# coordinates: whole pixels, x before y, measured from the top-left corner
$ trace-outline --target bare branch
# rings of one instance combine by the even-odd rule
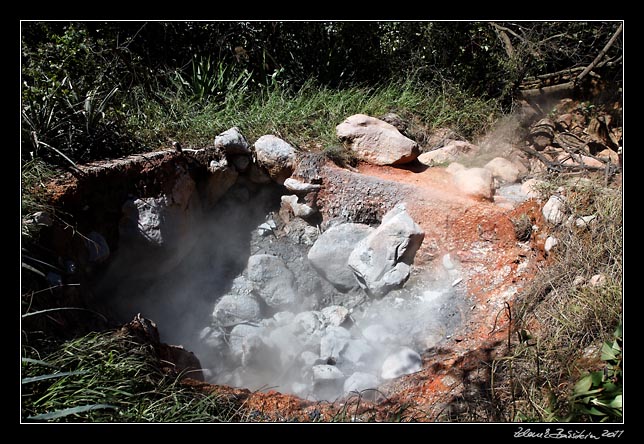
[[[577,77],[576,82],[581,81],[601,60],[610,48],[612,46],[623,29],[623,23],[620,23],[617,29],[613,35],[591,64],[587,66],[585,70]]]

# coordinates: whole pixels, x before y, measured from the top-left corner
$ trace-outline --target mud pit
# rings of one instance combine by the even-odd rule
[[[282,186],[240,180],[209,210],[189,198],[192,209],[187,229],[175,246],[169,234],[162,249],[128,236],[127,220],[120,220],[120,241],[110,265],[96,286],[95,295],[119,322],[128,322],[136,312],[158,323],[162,342],[182,345],[199,357],[206,382],[257,391],[273,390],[311,401],[336,401],[358,392],[367,400],[378,401],[401,390],[397,385],[421,374],[428,351],[460,348],[464,344],[478,344],[493,329],[491,321],[518,290],[533,257],[527,244],[517,243],[508,210],[488,202],[474,200],[455,190],[446,171],[436,168],[413,171],[407,169],[362,165],[357,173],[326,165],[321,169],[322,186],[318,196],[319,215],[306,221],[280,205],[280,197],[291,194]],[[306,255],[323,231],[351,222],[378,227],[384,215],[399,202],[424,232],[424,238],[414,258],[410,276],[403,286],[387,292],[385,296],[372,296],[358,285],[338,290],[314,268]],[[133,203],[123,205],[125,215]]]

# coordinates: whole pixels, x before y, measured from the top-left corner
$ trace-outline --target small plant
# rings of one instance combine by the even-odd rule
[[[594,419],[603,422],[613,420],[619,420],[622,416],[622,327],[620,323],[615,332],[613,340],[604,342],[601,351],[601,359],[605,364],[605,369],[591,372],[580,379],[575,385],[573,391],[573,417],[588,415]]]
[[[517,218],[512,220],[514,227],[516,237],[518,241],[524,242],[529,240],[531,236],[533,223],[531,219],[528,215],[524,213]]]

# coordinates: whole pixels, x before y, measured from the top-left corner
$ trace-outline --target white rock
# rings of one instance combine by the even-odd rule
[[[253,336],[261,340],[261,335],[263,331],[260,327],[244,324],[239,324],[234,327],[230,333],[228,342],[232,356],[236,359],[241,359],[244,352],[244,342],[248,342],[249,338]]]
[[[545,252],[548,253],[556,246],[559,244],[559,240],[555,237],[551,236],[548,236],[545,242],[544,247]]]
[[[489,169],[492,173],[493,177],[501,181],[501,182],[512,183],[516,182],[518,180],[520,172],[518,167],[512,162],[502,157],[496,157],[487,163],[484,168]]]
[[[284,186],[290,191],[296,193],[305,193],[317,191],[321,188],[321,184],[314,184],[308,183],[289,177],[284,182]]]
[[[579,228],[584,228],[590,226],[590,223],[594,220],[595,220],[597,216],[595,215],[591,215],[587,216],[579,217],[575,220],[575,226]]]
[[[557,225],[563,222],[565,217],[565,201],[564,197],[557,195],[552,195],[546,203],[542,209],[542,213],[546,221],[553,225]]]
[[[349,376],[346,380],[343,387],[345,393],[354,392],[361,392],[368,389],[376,389],[378,385],[379,381],[376,375],[360,372],[356,372]]]
[[[346,307],[335,305],[331,305],[333,306],[328,306],[322,309],[321,312],[327,324],[334,326],[339,326],[343,324],[347,319],[349,315],[349,311]]]
[[[357,366],[364,365],[374,356],[374,350],[365,339],[350,339],[347,344],[341,355],[346,360]]]
[[[455,184],[462,192],[473,197],[491,200],[494,193],[494,183],[492,174],[488,169],[480,168],[470,168],[455,172],[452,176]]]
[[[453,140],[447,144],[437,149],[419,155],[418,161],[428,166],[433,166],[454,161],[461,157],[469,157],[479,152],[480,148],[477,146],[465,141]]]
[[[419,148],[417,143],[401,134],[396,127],[381,120],[362,114],[357,114],[349,117],[336,127],[336,133],[340,140],[348,142],[356,157],[361,160],[378,165],[391,165],[408,163],[417,158],[419,153]]]
[[[307,218],[316,213],[316,211],[308,205],[303,203],[299,203],[297,195],[282,195],[281,200],[282,204],[285,205],[292,210],[293,214],[297,217],[303,218]]]
[[[381,371],[381,377],[384,379],[392,379],[400,376],[417,372],[422,369],[422,360],[419,354],[410,348],[406,347],[402,347],[401,349],[387,357],[383,363]]]
[[[283,184],[285,180],[291,176],[294,166],[296,158],[296,149],[283,140],[273,135],[264,135],[257,140],[254,144],[258,163],[266,169],[271,179],[279,184]]]

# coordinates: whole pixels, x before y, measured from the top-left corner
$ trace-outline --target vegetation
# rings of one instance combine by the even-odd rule
[[[180,383],[180,375],[165,375],[159,369],[158,362],[150,345],[143,345],[130,337],[118,332],[94,333],[66,342],[56,351],[46,356],[22,357],[22,419],[27,421],[86,422],[220,422],[241,420],[239,407],[225,397],[214,394],[207,394]]]

